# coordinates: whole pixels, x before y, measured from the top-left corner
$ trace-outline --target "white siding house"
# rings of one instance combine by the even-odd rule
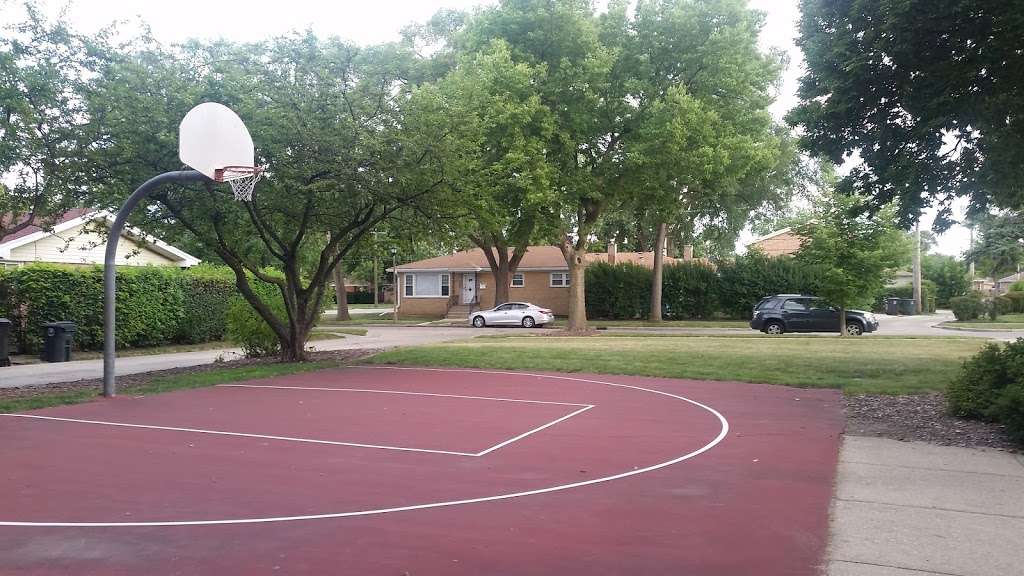
[[[77,209],[66,213],[49,231],[33,226],[16,234],[0,239],[0,267],[13,267],[36,262],[86,265],[103,264],[106,240],[103,230],[113,222],[113,215],[106,212]],[[119,241],[116,261],[118,266],[142,266],[153,265],[186,268],[198,264],[200,260],[181,250],[127,226]]]

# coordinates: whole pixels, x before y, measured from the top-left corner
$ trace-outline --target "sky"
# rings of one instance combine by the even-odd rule
[[[81,32],[94,32],[117,20],[146,22],[158,40],[170,43],[193,38],[249,41],[309,28],[321,35],[334,35],[359,43],[375,43],[396,40],[402,28],[411,23],[425,21],[440,8],[467,9],[490,2],[483,0],[277,0],[177,0],[170,2],[102,0],[78,0],[67,5],[68,18]],[[779,119],[797,102],[796,91],[803,64],[802,53],[794,43],[799,15],[798,0],[749,0],[749,5],[767,14],[761,40],[763,48],[775,47],[788,52],[790,63],[784,75],[772,112]],[[968,247],[969,233],[966,228],[956,226],[939,237],[935,251],[958,256]],[[12,4],[0,0],[0,24],[15,15]],[[42,0],[52,14],[56,14],[66,3],[53,0]],[[922,218],[922,229],[930,227],[935,212],[926,212]],[[746,233],[740,240],[740,245],[752,236]]]

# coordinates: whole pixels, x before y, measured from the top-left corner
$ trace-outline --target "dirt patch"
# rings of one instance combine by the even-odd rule
[[[242,358],[223,362],[128,375],[117,376],[118,393],[130,394],[133,389],[148,384],[157,378],[173,375],[203,373],[226,369],[257,365],[274,364],[280,362],[275,358]],[[88,390],[95,390],[98,395],[102,387],[102,379],[97,378],[64,383],[59,383],[42,386],[31,386],[0,389],[0,399],[18,399]],[[336,362],[340,365],[353,362],[361,358],[375,354],[381,351],[377,349],[355,349],[351,350],[323,351],[307,352],[308,362]]]
[[[984,447],[1019,452],[1023,447],[1012,442],[1003,425],[962,419],[952,416],[947,412],[944,395],[937,393],[916,395],[851,395],[845,397],[845,408],[847,419],[846,434],[854,435],[884,437],[904,441],[921,441],[942,445],[964,447]]]

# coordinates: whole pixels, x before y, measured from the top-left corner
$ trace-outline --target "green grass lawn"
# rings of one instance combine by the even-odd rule
[[[955,328],[974,329],[986,329],[1003,330],[1024,329],[1024,314],[1005,314],[993,320],[986,318],[980,318],[968,321],[954,321],[942,323],[942,326]]]
[[[146,383],[121,390],[122,394],[135,396],[211,386],[218,384],[250,380],[325,369],[340,366],[335,360],[322,362],[261,364],[231,368],[218,369],[202,372],[171,375],[157,377]],[[94,399],[99,393],[99,389],[81,389],[55,393],[41,393],[35,396],[8,398],[0,398],[0,413],[16,412],[60,405],[81,403]]]
[[[658,323],[636,320],[589,320],[588,325],[592,328],[642,327],[685,328],[740,328],[749,329],[749,321],[741,320],[719,319],[711,319],[707,320],[668,320]],[[555,327],[564,327],[568,321],[563,318],[559,318],[551,325]]]
[[[694,337],[664,336],[653,338],[624,336],[614,337],[521,337],[485,338],[384,352],[366,360],[373,363],[397,363],[413,365],[618,374],[738,381],[824,388],[839,388],[848,393],[904,394],[943,390],[965,359],[986,344],[984,340],[961,338],[878,338],[801,337],[779,338],[750,335],[746,337]]]

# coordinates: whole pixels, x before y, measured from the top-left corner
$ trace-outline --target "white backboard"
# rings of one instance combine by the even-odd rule
[[[215,171],[226,166],[254,166],[254,147],[252,139],[242,120],[230,108],[218,103],[208,102],[199,105],[190,110],[179,124],[179,157],[183,163],[211,178],[215,178]]]

